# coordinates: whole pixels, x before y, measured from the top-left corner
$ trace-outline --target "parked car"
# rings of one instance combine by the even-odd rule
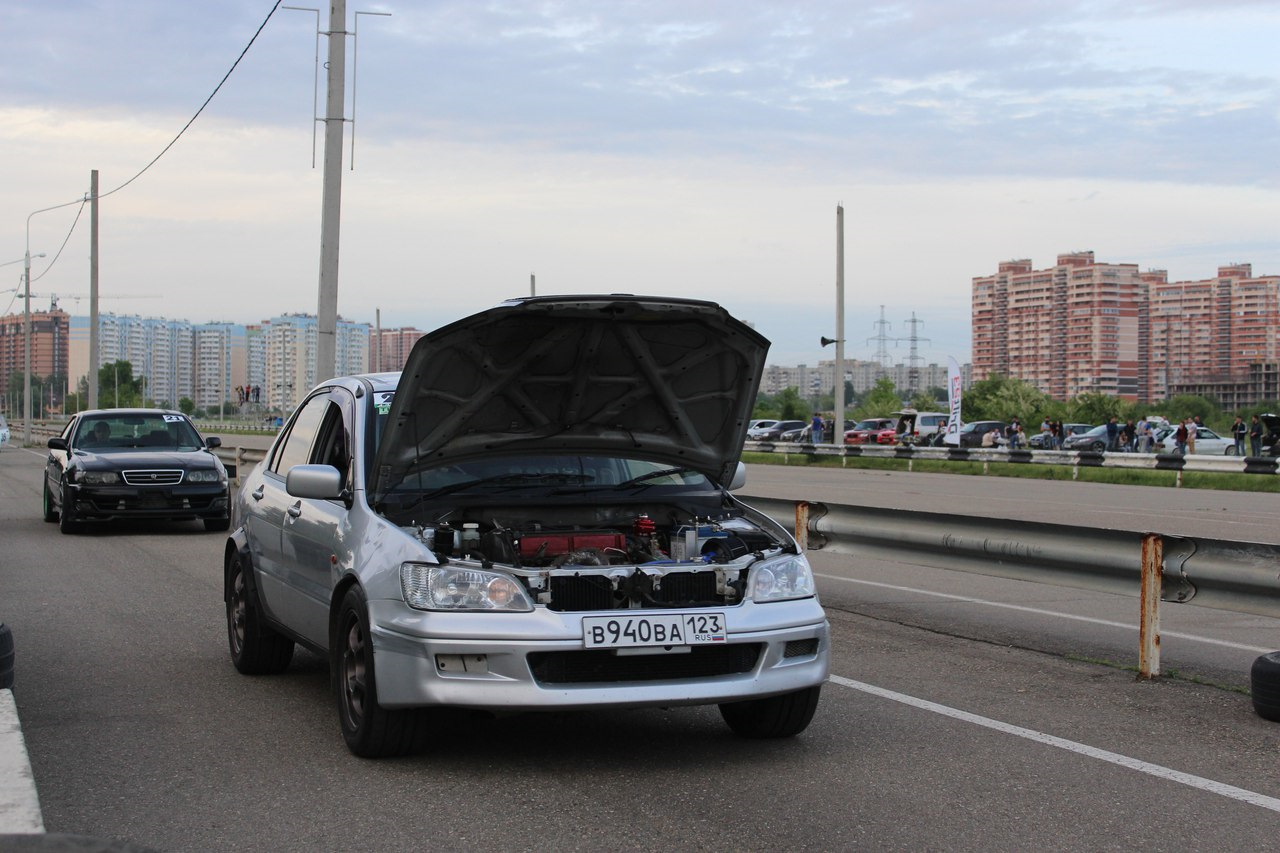
[[[1224,437],[1207,427],[1200,426],[1196,428],[1194,451],[1188,445],[1188,451],[1200,455],[1223,455],[1232,456],[1236,455],[1234,440],[1229,437]],[[1159,429],[1155,434],[1155,439],[1157,452],[1170,453],[1176,452],[1177,447],[1176,436],[1177,427],[1173,425]]]
[[[806,442],[810,440],[810,436],[811,428],[809,424],[806,424],[801,427],[790,429],[780,435],[779,440],[783,442]]]
[[[1088,431],[1094,425],[1086,423],[1064,423],[1062,426],[1064,444],[1067,437],[1078,435]],[[1050,447],[1048,440],[1048,436],[1042,432],[1037,432],[1029,437],[1028,442],[1029,447],[1037,449],[1046,449]]]
[[[218,437],[202,438],[187,416],[177,411],[150,409],[109,409],[78,412],[68,422],[59,436],[49,439],[42,502],[43,517],[46,522],[58,522],[62,533],[78,532],[84,523],[122,519],[201,519],[207,531],[226,531],[230,525],[230,496],[227,469],[211,450],[221,445]]]
[[[829,631],[807,560],[785,528],[731,494],[746,481],[740,454],[745,430],[724,430],[724,423],[745,423],[769,342],[714,303],[632,296],[518,298],[430,333],[416,343],[401,374],[341,377],[310,391],[236,495],[238,525],[224,550],[224,594],[231,659],[241,673],[280,673],[299,643],[327,659],[337,694],[339,726],[349,750],[366,758],[411,752],[442,734],[432,710],[547,711],[716,704],[732,731],[751,738],[788,737],[808,727],[828,673]]]
[[[785,433],[795,431],[797,432],[806,426],[806,422],[797,420],[781,420],[776,423],[762,432],[755,440],[770,441],[780,441]]]
[[[1280,456],[1280,415],[1272,413],[1261,413],[1259,418],[1265,429],[1262,441],[1262,454],[1273,456]]]
[[[907,444],[933,444],[935,437],[940,438],[945,434],[949,414],[938,412],[920,412],[913,409],[904,409],[903,411],[890,413],[897,418],[896,432],[900,443]]]
[[[1108,444],[1108,433],[1106,424],[1094,426],[1083,432],[1064,437],[1063,449],[1077,451],[1086,450],[1098,452],[1105,452]]]
[[[4,445],[9,443],[11,438],[9,426],[4,416],[0,414],[0,446]]]
[[[982,447],[984,436],[993,429],[997,431],[1000,437],[997,441],[1001,444],[1005,443],[1004,434],[1007,424],[1002,421],[994,421],[986,420],[966,423],[962,425],[958,434],[960,447]]]
[[[757,440],[759,436],[764,434],[769,428],[778,423],[777,419],[757,419],[750,422],[748,426],[747,434],[747,438],[751,440]]]
[[[894,444],[897,439],[896,425],[898,421],[894,418],[869,418],[859,422],[844,433],[844,443],[848,445],[877,444]]]

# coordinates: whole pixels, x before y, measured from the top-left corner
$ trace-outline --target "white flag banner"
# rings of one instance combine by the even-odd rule
[[[948,388],[949,414],[944,441],[946,445],[959,446],[959,433],[961,425],[961,406],[962,388],[960,367],[955,358],[948,356]]]

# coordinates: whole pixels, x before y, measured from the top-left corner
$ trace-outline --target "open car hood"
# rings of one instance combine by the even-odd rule
[[[615,295],[535,297],[512,300],[429,333],[417,342],[402,372],[375,459],[372,487],[375,500],[412,472],[457,461],[503,454],[562,453],[622,455],[695,469],[720,484],[730,483],[738,462],[770,342],[714,303],[685,299]]]

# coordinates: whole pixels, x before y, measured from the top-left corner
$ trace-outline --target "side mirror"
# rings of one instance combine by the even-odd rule
[[[331,500],[344,498],[341,480],[342,476],[338,469],[329,465],[315,464],[293,466],[286,475],[286,492],[291,496],[300,498]]]
[[[66,439],[62,437],[53,437],[47,440],[47,447],[53,450],[68,451],[68,444]]]
[[[222,443],[220,438],[216,436],[211,436],[205,438],[205,446],[210,449],[221,447]]]
[[[746,485],[746,467],[744,463],[739,461],[733,476],[727,488],[730,491],[735,491]]]

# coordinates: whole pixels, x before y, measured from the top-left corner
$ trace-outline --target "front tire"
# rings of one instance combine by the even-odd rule
[[[757,700],[719,704],[719,709],[724,720],[735,733],[741,736],[754,739],[767,739],[792,737],[805,730],[813,718],[820,697],[821,685],[789,693]]]
[[[335,640],[331,645],[332,653],[331,671],[335,674],[339,717],[343,736],[351,752],[363,758],[378,758],[410,754],[424,748],[427,731],[424,712],[419,709],[385,709],[378,704],[374,654],[368,619],[367,602],[361,587],[353,586],[346,593],[339,608]]]
[[[47,477],[43,483],[42,498],[43,520],[50,523],[58,521],[59,517],[58,511],[54,508],[51,494],[49,490]]]
[[[229,647],[233,664],[240,673],[248,675],[278,674],[288,667],[294,652],[294,642],[263,623],[256,597],[246,579],[247,565],[245,559],[237,552],[231,558],[228,567],[228,585],[226,606]]]
[[[61,499],[58,521],[61,534],[71,534],[78,533],[81,529],[81,524],[75,519],[73,511],[67,499],[67,492],[64,486],[61,492]]]
[[[203,520],[204,529],[209,532],[226,531],[230,529],[230,517],[224,518],[207,518]]]

